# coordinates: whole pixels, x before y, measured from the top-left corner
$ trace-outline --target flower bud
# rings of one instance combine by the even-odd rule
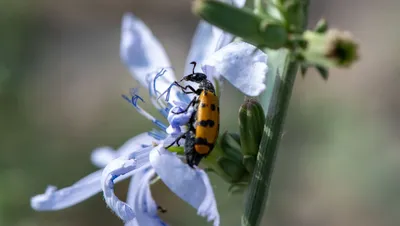
[[[256,156],[258,152],[258,149],[262,136],[265,119],[264,112],[262,107],[256,100],[252,99],[247,99],[244,104],[240,107],[239,112],[239,124],[240,130],[241,150],[244,156],[250,155],[251,156]]]
[[[227,133],[222,134],[220,138],[220,145],[223,152],[224,156],[218,160],[218,164],[223,170],[231,179],[230,183],[240,182],[242,178],[246,172],[244,165],[242,165],[243,156],[241,152],[241,147],[239,142],[234,138],[238,136],[236,136],[231,133]]]
[[[354,63],[358,58],[358,45],[353,39],[350,33],[336,30],[329,30],[325,33],[320,33],[312,31],[306,31],[303,35],[304,40],[307,42],[307,46],[301,53],[307,63],[323,67],[348,67]]]
[[[253,173],[255,167],[256,161],[256,156],[246,155],[244,157],[243,155],[243,160],[242,162],[247,171],[251,174]]]
[[[316,31],[314,32],[321,33],[325,33],[328,29],[328,24],[326,20],[324,19],[320,19],[317,23],[314,29]]]
[[[239,163],[231,159],[227,158],[223,157],[225,158],[221,158],[217,161],[222,170],[223,168],[224,173],[226,173],[230,178],[229,183],[235,183],[239,182],[241,178],[245,175],[246,171],[246,170],[241,163]]]
[[[231,185],[228,189],[228,191],[229,195],[242,194],[245,192],[248,185],[248,182],[242,182],[244,183],[239,183],[231,184]]]
[[[229,33],[242,38],[245,41],[257,46],[266,47],[272,49],[277,49],[283,47],[287,42],[288,38],[288,34],[283,24],[276,20],[272,19],[272,17],[256,15],[250,9],[244,8],[237,8],[225,3],[213,0],[197,0],[194,2],[193,9],[194,13],[203,19]]]
[[[247,183],[249,178],[247,171],[244,165],[242,164],[243,156],[241,152],[241,147],[236,134],[229,133],[225,132],[219,136],[218,141],[213,150],[207,157],[202,160],[202,163],[207,166],[207,168],[212,170],[215,174],[219,175],[222,179],[231,184],[238,183]]]

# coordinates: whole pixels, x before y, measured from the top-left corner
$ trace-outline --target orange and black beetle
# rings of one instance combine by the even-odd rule
[[[198,89],[194,89],[192,86],[188,85],[184,87],[175,81],[174,84],[182,89],[183,93],[190,94],[192,93],[197,95],[188,105],[186,109],[180,112],[172,112],[176,114],[180,114],[188,111],[190,107],[194,107],[195,111],[194,111],[190,120],[189,121],[189,130],[179,137],[170,145],[167,148],[171,146],[175,143],[179,146],[179,140],[183,138],[185,139],[185,153],[188,165],[192,167],[199,164],[200,160],[212,151],[216,142],[219,132],[219,100],[216,94],[213,84],[208,80],[206,75],[202,73],[195,73],[194,70],[196,66],[196,62],[190,62],[194,65],[193,68],[192,74],[185,76],[181,81],[188,81],[198,83],[199,85]]]

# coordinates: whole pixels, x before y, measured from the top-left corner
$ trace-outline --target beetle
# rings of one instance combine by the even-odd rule
[[[199,84],[198,89],[196,89],[189,85],[185,86],[180,85],[176,80],[173,84],[177,86],[185,93],[188,94],[194,94],[196,95],[191,101],[185,109],[180,112],[172,112],[175,114],[181,114],[187,112],[191,106],[195,109],[188,123],[189,127],[187,131],[181,135],[172,143],[165,148],[171,147],[175,142],[179,147],[179,140],[184,138],[185,142],[184,146],[186,158],[188,165],[193,168],[194,165],[198,165],[202,158],[207,156],[213,149],[218,137],[220,124],[219,123],[220,118],[219,105],[219,99],[215,91],[213,84],[208,80],[206,75],[202,73],[195,73],[196,62],[191,62],[193,66],[192,74],[183,77],[179,82],[186,81],[194,82]]]

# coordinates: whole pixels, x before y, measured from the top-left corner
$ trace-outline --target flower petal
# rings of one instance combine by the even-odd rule
[[[125,222],[124,226],[140,226],[137,221],[136,218],[128,222]]]
[[[268,69],[267,62],[267,55],[260,50],[256,49],[256,47],[247,43],[239,41],[231,43],[216,52],[204,62],[203,71],[214,74],[214,76],[222,76],[243,93],[249,96],[258,96],[266,87],[264,83],[266,74]]]
[[[246,1],[247,0],[231,0],[233,5],[239,8],[241,8],[245,5]]]
[[[149,167],[149,162],[148,157],[149,151],[154,147],[147,147],[135,152],[128,156],[122,156],[114,160],[107,165],[104,169],[102,173],[101,180],[101,187],[103,191],[103,195],[105,200],[107,204],[123,221],[127,222],[132,220],[136,217],[131,207],[124,202],[118,199],[118,198],[114,193],[114,180],[115,180],[122,176],[131,175],[135,173],[139,169],[142,167]]]
[[[234,36],[232,34],[225,32],[217,27],[213,27],[213,32],[216,34],[214,35],[219,37],[217,43],[216,42],[216,47],[214,51],[214,52],[217,51],[230,43],[234,40]]]
[[[100,179],[102,171],[103,170],[99,170],[85,177],[69,187],[64,188],[57,191],[55,186],[48,186],[44,194],[37,195],[31,198],[31,204],[32,208],[38,211],[53,211],[63,209],[74,205],[89,198],[97,193],[101,191],[100,183]]]
[[[158,71],[162,68],[169,68],[171,65],[166,53],[160,42],[157,39],[152,33],[150,29],[139,19],[131,13],[125,13],[122,20],[122,25],[120,49],[120,55],[122,60],[127,66],[134,77],[142,86],[146,87],[150,86],[149,82],[152,82]],[[172,70],[167,70],[157,82],[158,89],[165,90],[172,82],[176,80]]]
[[[130,195],[128,202],[130,204],[133,206],[136,214],[136,219],[139,225],[158,226],[162,226],[166,225],[158,216],[158,209],[156,204],[152,197],[150,189],[150,181],[155,174],[155,170],[149,167],[148,169],[142,171],[141,175],[138,175],[138,180],[132,180],[131,185],[134,183],[133,188],[134,193]],[[132,192],[132,190],[129,191]]]
[[[102,146],[104,147],[99,147],[93,150],[91,154],[91,160],[92,164],[100,168],[102,168],[104,167],[110,162],[118,156],[116,156],[116,152],[113,148],[106,146]]]
[[[186,60],[186,64],[184,72],[184,76],[192,73],[193,66],[189,63],[193,61],[203,65],[203,61],[210,55],[223,47],[233,41],[234,36],[229,33],[225,32],[218,28],[204,21],[200,21],[200,22],[196,29],[194,36],[192,40],[191,47],[188,56]],[[244,0],[220,0],[225,3],[230,4],[239,8],[243,7],[246,1]]]
[[[192,74],[193,65],[190,64],[190,62],[194,61],[201,64],[206,57],[214,52],[215,52],[216,47],[220,34],[213,32],[213,26],[205,21],[200,21],[196,29],[187,58],[185,66],[184,75]]]
[[[101,191],[101,182],[102,170],[98,170],[81,179],[71,186],[57,190],[55,186],[48,186],[44,194],[37,195],[31,198],[31,207],[38,211],[54,211],[70,207],[87,199]],[[115,179],[115,183],[119,182],[131,176],[131,174],[127,174]]]
[[[214,226],[219,225],[219,213],[218,213],[214,195],[207,176],[203,170],[199,169],[193,169],[183,162],[174,154],[166,150],[161,145],[150,152],[150,162],[157,174],[163,181],[175,194],[198,210],[198,214],[214,221]]]
[[[143,148],[143,145],[151,145],[153,141],[154,142],[157,140],[155,139],[147,133],[142,133],[132,138],[127,141],[116,151],[110,147],[99,147],[92,151],[91,158],[92,163],[98,167],[102,168],[104,167],[114,159],[119,157],[130,153]]]

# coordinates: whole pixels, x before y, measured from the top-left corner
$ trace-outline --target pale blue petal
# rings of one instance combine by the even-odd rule
[[[213,76],[222,76],[243,93],[249,96],[258,96],[266,87],[264,83],[266,74],[268,69],[267,62],[267,55],[260,50],[256,49],[256,47],[247,43],[239,41],[231,43],[213,54],[204,62],[203,70],[213,74]]]
[[[218,40],[216,44],[216,48],[215,48],[214,52],[217,51],[233,41],[234,37],[232,34],[225,32],[219,28],[215,26],[213,26],[213,31],[214,35]],[[233,5],[234,6],[239,8],[243,7],[246,1],[247,0],[221,0],[222,2]]]
[[[187,56],[184,74],[185,75],[191,74],[193,66],[189,63],[194,61],[201,65],[208,56],[233,41],[234,36],[229,33],[227,33],[216,27],[204,21],[200,21],[199,25],[197,27],[191,43],[191,47],[188,56]],[[221,0],[221,1],[232,5],[240,8],[244,6],[246,0]],[[209,78],[211,81],[213,79]]]
[[[157,214],[157,206],[152,197],[150,193],[149,184],[152,177],[155,176],[155,172],[149,164],[149,167],[143,167],[136,172],[133,176],[129,188],[127,198],[127,203],[133,210],[135,214],[135,218],[125,224],[125,226],[140,226],[144,225],[153,226],[162,226],[167,224],[162,222],[159,218]]]
[[[234,39],[236,37],[231,34],[226,32],[225,32],[220,29],[216,27],[214,27],[214,33],[219,36],[217,43],[216,42],[216,47],[214,52],[215,52],[232,42]],[[209,54],[208,56],[210,56]],[[219,35],[218,34],[219,32]]]
[[[246,1],[247,0],[229,0],[232,1],[232,4],[237,7],[240,8],[241,8],[245,5]]]
[[[165,226],[166,224],[158,217],[158,213],[157,206],[155,202],[152,197],[149,185],[151,180],[155,175],[155,170],[151,168],[145,171],[142,171],[140,181],[136,181],[133,183],[138,183],[138,186],[134,186],[134,190],[134,194],[130,195],[134,197],[129,201],[132,201],[136,215],[136,219],[139,225],[154,226]]]
[[[149,160],[148,157],[149,152],[153,147],[146,147],[139,151],[135,152],[128,156],[123,156],[116,159],[110,162],[104,169],[102,173],[101,180],[101,187],[103,191],[103,195],[106,202],[109,207],[125,222],[131,221],[135,218],[135,214],[131,207],[117,197],[114,192],[114,181],[118,178],[122,176],[131,175],[137,172],[135,171],[143,167],[148,167]]]
[[[100,181],[102,170],[99,170],[85,177],[77,182],[71,186],[58,190],[53,186],[49,186],[44,194],[37,195],[31,198],[31,204],[32,208],[38,211],[53,211],[63,209],[74,205],[87,199],[101,191]]]
[[[175,127],[170,125],[170,126],[167,127],[166,132],[172,136],[177,136],[182,133],[182,131],[180,127]]]
[[[83,201],[97,194],[102,190],[101,186],[101,182],[102,170],[98,170],[81,179],[71,186],[57,190],[55,186],[48,186],[44,194],[37,195],[31,198],[31,207],[38,211],[53,211],[62,209],[70,207]],[[115,179],[115,183],[119,182],[131,176],[131,174],[127,174]]]
[[[115,150],[113,148],[106,146],[102,146],[104,147],[99,147],[93,150],[91,154],[91,160],[92,164],[100,168],[102,168],[104,167],[110,162],[114,159],[117,158],[117,154]]]
[[[134,203],[140,188],[141,188],[141,184],[146,173],[154,173],[154,170],[152,170],[151,165],[152,164],[148,164],[148,166],[145,166],[137,170],[134,175],[133,175],[129,185],[126,202],[129,205],[133,208],[134,208]]]
[[[210,24],[204,21],[200,21],[200,22],[196,29],[194,36],[192,40],[191,46],[186,62],[185,66],[184,75],[192,74],[193,65],[189,63],[194,61],[201,65],[206,58],[217,50],[217,48],[220,44],[220,39],[225,39],[220,37],[224,34],[221,29],[216,29]]]
[[[114,159],[119,157],[141,149],[142,149],[142,145],[150,145],[157,140],[155,139],[147,133],[142,133],[130,139],[123,144],[119,149],[115,151],[110,147],[101,147],[97,148],[92,152],[91,156],[91,160],[93,164],[101,168],[105,167],[106,165]]]
[[[140,226],[137,221],[136,218],[128,222],[125,222],[124,226]]]
[[[122,25],[120,49],[120,55],[122,60],[133,75],[135,79],[139,81],[141,85],[148,88],[152,79],[149,79],[149,76],[154,78],[161,68],[170,68],[171,64],[165,51],[161,44],[145,24],[131,13],[125,13],[122,20]],[[157,89],[161,90],[165,90],[172,82],[176,80],[172,70],[168,70],[157,82]]]
[[[166,150],[161,145],[150,152],[150,162],[157,174],[169,188],[173,192],[182,199],[198,210],[198,214],[205,217],[210,221],[214,221],[214,226],[219,225],[219,215],[216,204],[214,194],[207,176],[202,169],[193,169],[183,162],[173,153]]]

